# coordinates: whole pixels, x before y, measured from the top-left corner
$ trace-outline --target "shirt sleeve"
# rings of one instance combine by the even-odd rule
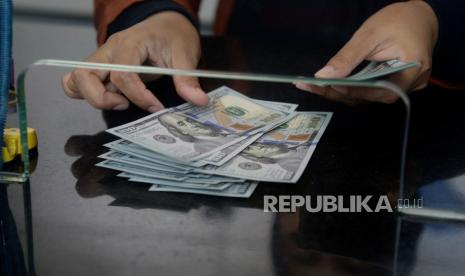
[[[180,13],[187,17],[191,21],[194,26],[197,26],[197,18],[196,16],[200,1],[196,0],[121,0],[117,1],[113,0],[94,0],[94,19],[97,32],[97,40],[99,45],[103,44],[107,37],[113,33],[123,30],[143,20],[153,14],[163,11],[175,11]]]

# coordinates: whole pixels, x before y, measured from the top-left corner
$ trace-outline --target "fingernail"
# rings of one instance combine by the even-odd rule
[[[126,110],[128,108],[128,104],[124,103],[125,104],[120,104],[115,106],[114,108],[113,106],[113,110],[118,111]]]
[[[347,87],[339,86],[332,86],[333,89],[341,94],[346,95],[348,94],[348,90]]]
[[[151,113],[155,113],[162,109],[161,107],[157,106],[152,106],[148,108],[147,111]]]
[[[332,66],[328,65],[324,67],[317,72],[315,74],[316,77],[321,78],[329,78],[333,76],[336,72],[335,68]]]

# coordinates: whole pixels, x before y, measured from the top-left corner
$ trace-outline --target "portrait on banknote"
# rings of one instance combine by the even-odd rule
[[[269,143],[255,142],[238,155],[250,161],[265,165],[269,165],[276,164],[287,171],[293,172],[298,169],[302,159],[304,158],[306,152],[307,146],[289,147],[283,143]],[[260,165],[254,167],[250,164],[246,165],[242,164],[241,168],[246,168],[250,171],[252,168],[259,169],[263,167]]]

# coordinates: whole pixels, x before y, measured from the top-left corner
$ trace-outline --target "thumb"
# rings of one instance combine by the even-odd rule
[[[332,57],[324,67],[314,74],[318,78],[343,78],[348,76],[356,66],[358,66],[372,51],[375,47],[375,43],[370,43],[370,40],[363,32],[357,31],[351,39],[339,51],[336,55]]]
[[[209,99],[205,92],[201,88],[197,77],[181,76],[173,76],[174,85],[178,94],[184,99],[196,105],[208,105]],[[173,55],[173,68],[182,69],[195,69],[197,64],[197,60],[190,58],[188,58],[184,52]]]

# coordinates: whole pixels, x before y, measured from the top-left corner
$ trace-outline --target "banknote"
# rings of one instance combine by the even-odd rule
[[[294,112],[297,108],[298,106],[297,104],[282,102],[276,102],[263,100],[253,99],[253,101],[264,106],[270,107],[276,110],[280,110],[281,111],[290,113]]]
[[[259,181],[295,183],[300,177],[306,167],[309,160],[313,153],[320,138],[323,134],[333,114],[329,112],[298,112],[296,116],[291,120],[281,125],[274,130],[267,133],[236,156],[220,167],[214,166],[206,166],[198,170],[199,172],[229,176]]]
[[[196,106],[190,103],[186,103],[174,108],[174,110],[178,111],[194,119],[206,124],[214,126],[218,129],[220,129],[229,133],[240,134],[248,133],[250,135],[261,131],[265,131],[281,123],[290,119],[293,115],[293,110],[285,111],[282,109],[276,109],[271,105],[267,106],[259,102],[247,97],[240,93],[226,86],[222,86],[208,93],[211,102],[205,107]]]
[[[125,161],[105,160],[105,161],[98,163],[97,166],[103,167],[124,172],[129,173],[143,177],[148,177],[158,179],[162,179],[174,181],[181,181],[185,183],[198,184],[217,184],[225,182],[243,182],[246,180],[237,178],[225,176],[214,175],[208,174],[204,174],[200,172],[196,173],[175,173],[151,166],[151,165],[136,164]]]
[[[409,63],[394,59],[395,60],[391,60],[380,62],[370,62],[367,66],[357,73],[346,78],[348,79],[355,80],[365,80],[377,78],[398,72],[411,68],[420,66],[418,62],[409,62]]]
[[[258,184],[257,182],[244,182],[246,183],[232,184],[227,188],[223,190],[219,191],[215,191],[206,189],[194,189],[184,188],[155,184],[150,187],[148,191],[176,192],[183,193],[199,194],[215,196],[234,197],[242,198],[246,198],[250,197],[256,188]]]
[[[182,162],[159,154],[137,145],[127,140],[121,139],[103,145],[111,149],[112,150],[100,156],[102,158],[112,160],[120,160],[122,159],[115,159],[115,153],[126,154],[122,160],[130,161],[137,161],[136,165],[141,163],[146,164],[150,164],[157,168],[166,168],[166,171],[181,172],[187,172],[206,165],[211,165],[220,166],[235,156],[244,149],[259,138],[263,134],[256,134],[233,145],[221,150],[214,156],[208,156],[204,159],[191,162]]]
[[[260,133],[251,136],[237,143],[223,149],[201,160],[195,161],[193,165],[196,167],[203,166],[208,164],[217,166],[221,166],[247,147],[264,134]],[[276,102],[261,100],[254,99],[253,101],[264,106],[270,107],[276,110],[278,110],[292,114],[298,106],[297,104],[288,103],[280,102]]]
[[[112,142],[103,145],[113,150],[126,153],[137,157],[145,160],[152,163],[169,166],[174,168],[183,169],[191,169],[195,168],[194,163],[183,162],[182,160],[176,160],[147,149],[136,144],[130,141],[122,139],[119,139]]]
[[[205,183],[194,183],[174,181],[145,177],[133,174],[127,173],[121,173],[117,175],[121,177],[129,178],[130,181],[135,182],[151,184],[157,184],[161,185],[177,187],[194,189],[217,190],[217,191],[226,189],[234,183],[238,182],[223,182],[211,184]]]
[[[250,145],[263,135],[262,133],[258,133],[250,136],[243,140],[239,142],[222,149],[209,156],[208,156],[203,159],[192,162],[190,164],[196,167],[200,167],[209,164],[209,165],[220,166],[228,161]]]
[[[203,182],[205,178],[203,177],[195,178],[184,180],[181,182],[196,184],[202,184],[206,185],[211,184],[232,183],[241,183],[247,181],[244,179],[229,177],[224,177],[213,175],[211,176],[213,177],[207,178],[213,181],[211,181]],[[132,179],[132,178],[145,179],[148,181],[151,181],[160,180],[160,178],[157,178],[145,176],[134,173],[125,172],[121,172],[118,176],[124,177]]]
[[[184,174],[189,172],[193,170],[186,167],[180,166],[177,168],[172,167],[174,166],[169,166],[162,164],[152,162],[139,157],[140,156],[133,155],[115,150],[111,150],[99,156],[99,158],[116,161],[127,163],[129,164],[161,170],[167,172],[171,172],[180,174]]]
[[[211,154],[214,152],[243,140],[248,137],[227,133],[210,125],[205,124],[191,118],[179,112],[175,112],[171,109],[167,109],[127,124],[107,130],[108,132],[146,148],[179,161],[190,162]]]
[[[97,163],[96,166],[102,167],[115,170],[126,172],[135,173],[146,176],[150,177],[154,177],[162,179],[181,181],[185,180],[189,177],[184,174],[179,174],[150,168],[146,168],[135,165],[127,164],[121,162],[110,160],[104,160],[104,161]]]
[[[130,123],[107,130],[108,132],[146,148],[179,161],[190,162],[201,159],[250,137],[252,134],[272,128],[293,116],[293,112],[285,112],[261,105],[233,90],[226,87],[221,87],[208,94],[210,98],[210,104],[205,107],[200,107],[189,104],[184,104],[178,107],[161,111]]]

